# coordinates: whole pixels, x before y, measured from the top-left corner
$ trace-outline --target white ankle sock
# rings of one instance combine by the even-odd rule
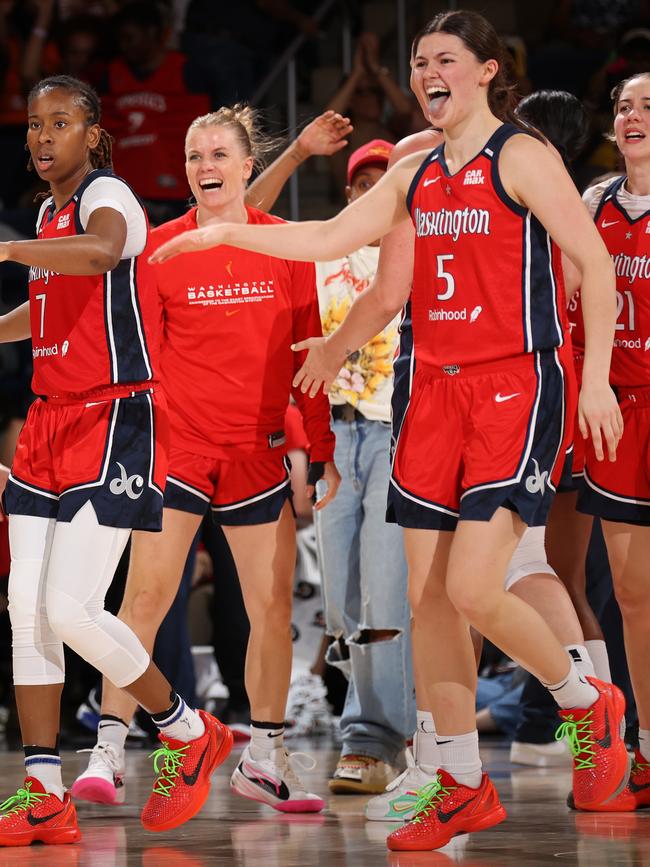
[[[36,752],[36,753],[25,756],[25,765],[26,775],[37,779],[42,785],[46,792],[55,794],[58,798],[62,800],[64,795],[64,787],[62,782],[61,767],[61,760],[59,756],[51,753],[43,754]]]
[[[122,720],[115,716],[102,714],[98,725],[97,738],[97,743],[110,743],[122,756],[125,750],[125,743],[128,732],[128,725]]]
[[[262,722],[252,721],[250,726],[251,738],[250,747],[252,759],[259,759],[267,758],[270,754],[272,750],[283,747],[283,738],[285,730],[284,723]]]
[[[162,734],[169,738],[185,742],[190,742],[202,736],[205,731],[205,724],[197,711],[189,708],[181,697],[176,695],[173,704],[168,710],[158,714],[152,714],[151,718]]]
[[[576,664],[571,660],[569,670],[566,677],[560,682],[553,684],[544,683],[543,685],[549,690],[560,708],[564,709],[577,708],[584,709],[589,707],[597,701],[599,696],[598,690],[579,674]]]
[[[650,730],[639,729],[639,750],[641,754],[646,761],[650,761]]]
[[[416,714],[417,724],[417,729],[414,736],[414,758],[416,762],[425,772],[433,776],[441,765],[440,751],[437,744],[435,726],[432,714],[428,711],[417,710]]]
[[[585,645],[593,663],[596,678],[611,683],[611,675],[607,648],[604,640],[587,640]]]
[[[596,676],[594,666],[588,650],[585,645],[572,644],[565,645],[565,649],[575,664],[578,671],[583,677],[590,676]]]
[[[441,767],[453,776],[457,783],[473,788],[477,788],[481,785],[482,771],[482,763],[480,758],[479,749],[478,730],[464,734],[456,735],[437,735],[437,742],[441,758]]]

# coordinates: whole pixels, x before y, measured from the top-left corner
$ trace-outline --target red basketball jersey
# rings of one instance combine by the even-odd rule
[[[622,177],[615,180],[604,192],[594,218],[599,232],[613,260],[616,273],[617,305],[617,319],[610,375],[610,383],[619,386],[644,386],[650,384],[650,210],[633,220],[617,200],[616,194],[627,178]]]
[[[37,394],[47,396],[78,394],[113,385],[144,382],[156,378],[160,325],[160,309],[154,276],[145,251],[141,256],[121,260],[116,268],[104,274],[87,276],[72,276],[34,267],[29,270],[29,290],[33,364],[32,390]],[[56,212],[53,200],[44,210],[37,231],[37,238],[56,238],[84,234],[78,212],[85,188],[99,176],[114,176],[111,171],[99,170],[89,174],[66,205]]]
[[[505,123],[492,135],[481,152],[454,175],[450,175],[444,159],[444,145],[431,152],[416,174],[408,194],[408,204],[416,232],[412,303],[412,315],[415,355],[419,362],[442,368],[510,358],[525,353],[562,346],[567,325],[563,278],[550,236],[530,211],[508,197],[499,177],[498,158],[505,141],[522,130]]]
[[[321,332],[314,264],[290,261],[222,245],[211,249],[176,257],[157,267],[157,277],[164,310],[164,338],[161,351],[161,377],[168,400],[173,443],[187,450],[210,457],[268,453],[269,448],[284,446],[284,419],[291,392],[304,418],[312,461],[332,460],[334,439],[329,427],[329,400],[322,393],[312,400],[292,386],[292,378],[306,355],[292,352],[290,344]],[[154,229],[151,236],[156,245],[197,226],[195,208],[183,216]],[[248,207],[248,223],[281,223],[280,219]]]

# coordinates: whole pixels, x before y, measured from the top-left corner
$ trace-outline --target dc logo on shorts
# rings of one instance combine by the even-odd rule
[[[536,459],[532,459],[535,466],[535,472],[527,477],[525,482],[526,490],[532,494],[540,493],[544,495],[549,473],[547,470],[540,473],[539,465]]]
[[[113,479],[109,486],[110,492],[115,495],[120,495],[124,493],[132,500],[136,500],[141,496],[144,483],[143,477],[137,474],[128,477],[125,467],[120,462],[116,462],[120,469],[121,477]],[[135,492],[134,487],[141,489]]]

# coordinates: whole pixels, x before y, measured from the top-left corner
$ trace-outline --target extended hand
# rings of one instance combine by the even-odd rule
[[[325,462],[322,480],[326,485],[327,489],[327,493],[317,501],[314,508],[317,512],[323,509],[327,504],[333,500],[337,492],[341,479],[339,472],[333,462]],[[313,487],[307,487],[307,493],[310,498],[313,496],[314,491]]]
[[[328,110],[316,118],[307,125],[297,138],[296,143],[300,153],[304,158],[316,155],[331,156],[346,146],[348,142],[345,138],[352,132],[353,128],[349,119],[332,110]]]
[[[604,459],[603,436],[607,447],[609,461],[616,461],[616,450],[623,433],[623,419],[614,393],[608,383],[606,383],[602,385],[583,386],[580,393],[579,404],[579,428],[584,440],[591,436],[596,457],[600,462]]]
[[[322,387],[323,394],[328,395],[331,385],[338,374],[344,360],[332,358],[332,354],[329,348],[327,339],[322,337],[313,337],[292,345],[292,350],[296,352],[308,350],[307,355],[301,367],[296,374],[293,381],[293,387],[300,388],[303,393],[309,392],[309,396],[313,398]]]
[[[149,264],[160,264],[179,254],[199,251],[213,247],[223,243],[221,232],[222,226],[212,225],[185,232],[171,239],[157,248],[149,258]]]

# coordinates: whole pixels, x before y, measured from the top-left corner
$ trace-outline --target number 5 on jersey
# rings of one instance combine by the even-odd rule
[[[454,254],[439,254],[437,257],[437,277],[444,280],[446,284],[446,290],[441,294],[437,294],[437,300],[444,301],[451,299],[455,292],[455,281],[452,274],[445,270],[445,264],[454,260]]]

